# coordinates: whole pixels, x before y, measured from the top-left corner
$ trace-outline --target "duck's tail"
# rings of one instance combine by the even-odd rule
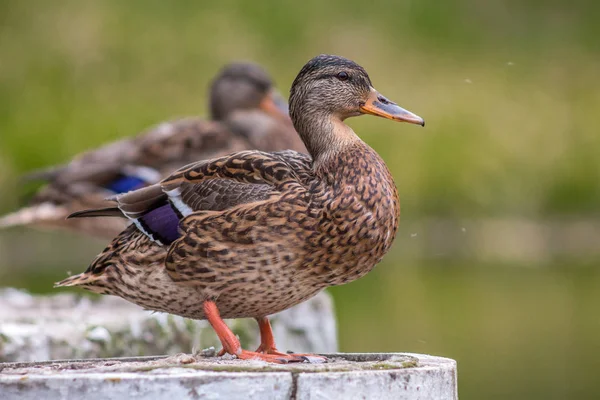
[[[135,277],[135,273],[130,273],[131,270],[136,271],[165,262],[166,248],[155,243],[133,225],[131,225],[113,239],[110,245],[94,259],[85,272],[67,278],[56,283],[53,287],[79,287],[100,294],[115,294],[115,288],[123,282]]]
[[[74,275],[67,278],[54,284],[55,288],[59,287],[82,286],[91,282],[92,282],[94,277],[86,273],[82,273],[80,274]]]
[[[67,217],[68,214],[65,208],[48,202],[26,207],[2,217],[0,217],[0,228],[6,228],[15,226],[30,225],[36,223],[63,220]]]
[[[94,274],[87,271],[78,275],[74,275],[61,281],[55,283],[53,288],[64,287],[80,287],[89,291],[100,294],[110,294],[104,284],[105,278],[101,275]]]

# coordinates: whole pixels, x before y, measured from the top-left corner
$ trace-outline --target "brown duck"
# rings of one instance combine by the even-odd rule
[[[113,238],[128,225],[127,221],[116,219],[92,222],[84,219],[65,221],[68,215],[78,210],[106,206],[105,199],[109,196],[156,183],[183,165],[202,159],[211,158],[246,149],[257,149],[268,151],[291,149],[305,152],[306,150],[294,129],[287,113],[287,105],[274,89],[271,78],[259,65],[248,63],[232,63],[223,68],[210,87],[210,112],[212,121],[194,117],[165,122],[144,132],[137,136],[118,141],[80,155],[68,164],[30,174],[29,179],[45,180],[49,183],[39,191],[27,207],[0,219],[0,227],[19,225],[32,225],[54,228],[65,228],[104,237]]]
[[[117,207],[76,213],[73,217],[124,216],[135,222],[114,239],[84,273],[59,282],[56,286],[80,286],[96,293],[117,295],[149,310],[166,312],[196,319],[208,319],[222,342],[223,352],[245,359],[260,359],[273,362],[288,362],[319,359],[314,356],[281,353],[277,351],[267,316],[302,302],[326,287],[350,282],[370,272],[389,249],[396,234],[400,209],[395,183],[383,160],[343,122],[348,117],[371,114],[394,120],[424,125],[421,118],[403,109],[377,92],[364,69],[352,61],[338,56],[320,55],[309,61],[302,69],[292,85],[290,100],[290,114],[295,127],[311,156],[292,151],[270,152],[246,151],[189,165],[155,185],[114,197]],[[255,352],[244,350],[221,318],[253,317],[259,322],[262,344]]]

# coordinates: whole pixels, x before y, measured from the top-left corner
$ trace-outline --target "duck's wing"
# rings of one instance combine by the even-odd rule
[[[221,124],[197,118],[187,118],[161,124],[137,136],[110,143],[97,149],[80,154],[68,164],[34,172],[24,179],[46,180],[48,184],[38,191],[27,207],[6,216],[0,219],[0,227],[19,225],[40,224],[80,230],[79,222],[64,222],[65,217],[77,210],[101,207],[105,198],[116,194],[123,193],[156,183],[162,178],[181,166],[198,159],[218,156],[247,147],[247,143]],[[122,230],[120,224],[116,230],[97,232],[102,236],[108,235],[112,237]],[[86,226],[85,232],[90,232],[90,227]]]
[[[299,203],[305,202],[305,180],[310,178],[312,161],[309,156],[292,151],[265,153],[257,151],[246,151],[189,165],[179,170],[158,184],[114,197],[117,207],[101,210],[89,210],[78,213],[72,217],[113,216],[119,213],[131,220],[144,235],[168,251],[166,266],[171,277],[178,282],[196,283],[202,280],[209,264],[216,261],[212,250],[203,251],[198,249],[203,246],[233,249],[248,245],[248,236],[258,224],[260,229],[271,230],[276,235],[263,243],[256,243],[263,255],[269,252],[268,248],[276,248],[279,253],[284,246],[285,236],[277,235],[278,226],[286,226],[285,216],[272,211],[283,196],[294,196]],[[188,253],[192,255],[185,263],[177,259]],[[90,270],[104,270],[101,266],[93,264]],[[209,224],[202,223],[207,218],[213,218]],[[124,257],[115,253],[112,257]],[[103,255],[99,260],[107,258]]]
[[[155,212],[167,205],[169,210],[179,219],[186,217],[195,212],[212,211],[222,211],[243,204],[266,199],[272,194],[281,192],[283,183],[291,181],[299,182],[306,181],[311,173],[312,160],[308,155],[289,150],[278,152],[268,153],[257,151],[244,151],[213,159],[193,163],[181,168],[157,184],[114,196],[107,199],[116,203],[115,207],[89,209],[73,213],[70,218],[78,218],[92,216],[119,216],[127,218],[134,222],[146,223],[155,216]]]
[[[214,162],[196,164],[177,172],[162,182],[163,191],[169,195],[174,206],[183,201],[178,189],[184,183],[202,184],[214,181],[235,182],[243,192],[248,192],[257,186],[260,194],[245,199],[219,211],[203,211],[187,210],[179,204],[178,210],[183,211],[183,217],[179,223],[180,233],[177,239],[171,243],[165,262],[167,272],[173,281],[197,287],[208,295],[243,287],[244,282],[260,280],[270,273],[278,273],[279,268],[285,268],[301,257],[307,234],[314,233],[316,216],[309,212],[311,184],[314,180],[311,157],[294,151],[271,153],[245,152]]]

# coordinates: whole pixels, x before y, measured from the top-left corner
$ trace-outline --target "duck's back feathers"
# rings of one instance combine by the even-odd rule
[[[287,179],[298,180],[298,173],[310,171],[310,157],[293,151],[287,151],[275,153],[266,153],[255,151],[246,151],[210,160],[194,163],[180,169],[160,183],[111,197],[117,204],[116,208],[103,208],[74,213],[71,217],[102,216],[100,215],[115,216],[117,212],[131,220],[144,233],[161,244],[170,244],[179,224],[180,220],[197,212],[222,211],[244,204],[266,200],[279,193],[277,186]],[[286,174],[285,171],[290,171],[293,164],[297,173]]]
[[[270,185],[252,184],[241,183],[225,179],[214,179],[197,183],[192,183],[185,181],[181,181],[176,189],[170,189],[169,194],[170,200],[181,215],[188,215],[192,212],[202,210],[221,211],[242,204],[262,200],[268,198],[273,189]]]
[[[203,159],[220,156],[247,148],[248,144],[244,138],[240,138],[220,122],[206,120],[199,118],[185,118],[161,124],[137,137],[135,143],[138,155],[135,161],[139,164],[153,166],[160,170],[163,177],[182,166]]]

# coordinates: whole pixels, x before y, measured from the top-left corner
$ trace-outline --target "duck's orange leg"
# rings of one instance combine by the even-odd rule
[[[300,354],[292,353],[288,354],[279,352],[276,347],[272,330],[269,319],[266,317],[256,318],[260,331],[261,343],[259,347],[256,351],[258,353],[281,356],[289,356],[298,357],[312,363],[320,363],[327,361],[326,357],[310,354]]]
[[[285,363],[311,361],[306,358],[281,353],[277,354],[262,353],[243,350],[238,339],[221,318],[216,304],[212,301],[204,301],[203,306],[205,316],[217,334],[222,344],[223,348],[220,354],[226,353],[234,355],[240,359],[255,359],[275,363]]]

